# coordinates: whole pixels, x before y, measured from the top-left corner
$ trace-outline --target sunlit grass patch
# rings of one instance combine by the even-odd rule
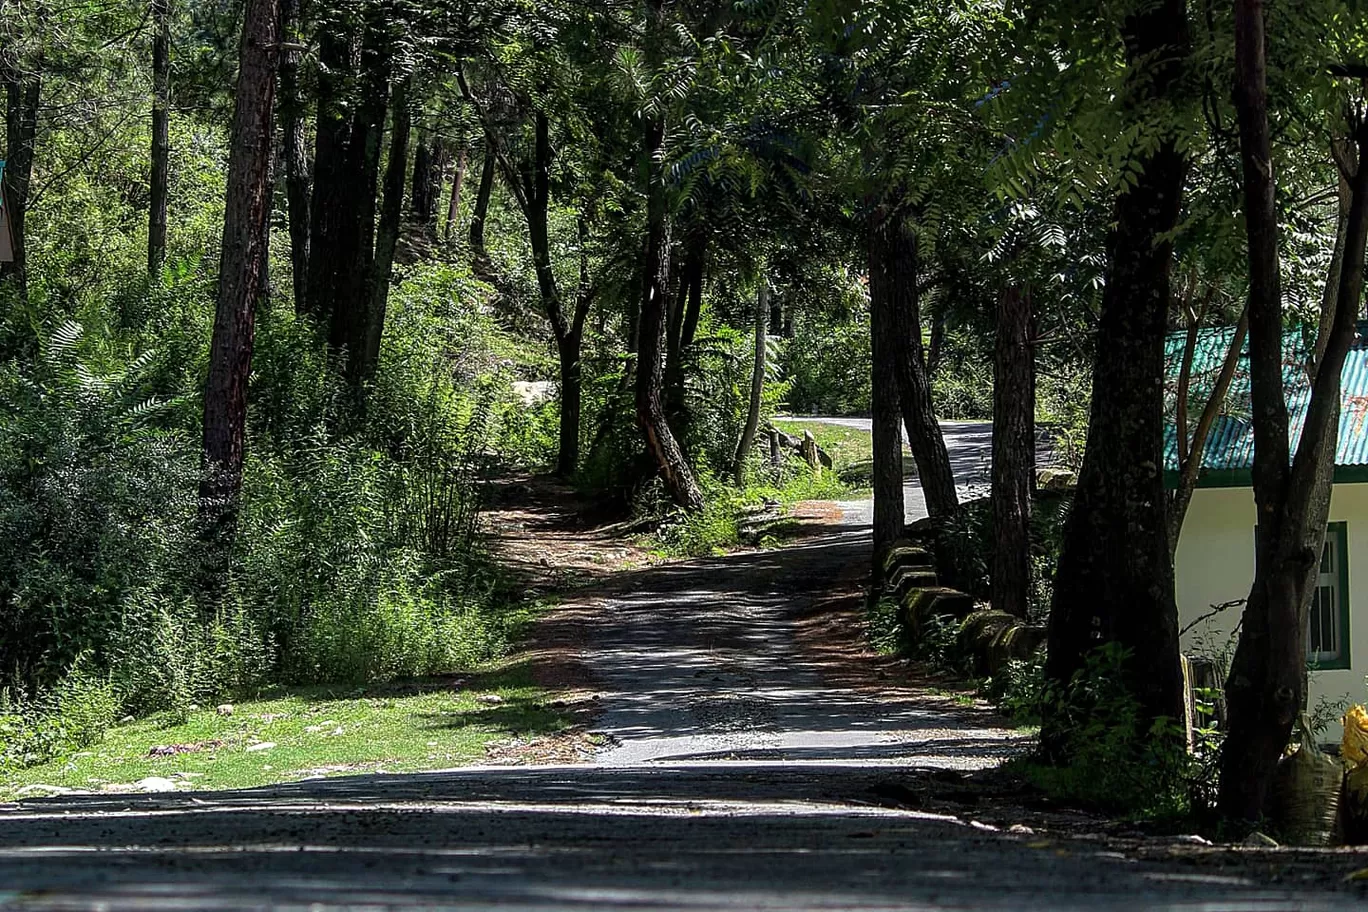
[[[315,688],[283,690],[232,705],[231,711],[210,706],[191,711],[184,720],[158,716],[113,727],[102,740],[75,755],[12,773],[0,781],[0,799],[44,792],[35,785],[94,791],[136,790],[139,782],[152,778],[170,780],[179,789],[224,789],[248,787],[321,776],[371,772],[403,772],[447,768],[483,761],[491,741],[558,733],[570,727],[569,717],[545,704],[545,693],[532,685],[527,664],[517,662],[488,674],[395,683],[373,688]]]

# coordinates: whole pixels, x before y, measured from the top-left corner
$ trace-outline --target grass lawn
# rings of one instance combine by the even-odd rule
[[[846,426],[807,421],[800,418],[775,418],[774,423],[776,427],[788,434],[801,437],[804,431],[811,431],[818,445],[832,457],[834,469],[843,480],[856,487],[868,489],[872,479],[872,435],[870,431]],[[906,477],[913,477],[915,470],[910,451],[904,448],[904,469]]]
[[[568,715],[546,705],[546,693],[533,686],[526,662],[513,662],[489,672],[444,680],[407,682],[366,689],[282,689],[263,698],[235,703],[229,715],[211,706],[191,712],[185,721],[154,717],[111,728],[102,741],[73,756],[25,769],[0,778],[0,799],[42,792],[24,787],[38,784],[91,791],[134,790],[133,785],[152,776],[170,780],[183,790],[241,788],[319,776],[369,772],[399,772],[446,768],[483,761],[492,741],[562,732],[572,724]]]

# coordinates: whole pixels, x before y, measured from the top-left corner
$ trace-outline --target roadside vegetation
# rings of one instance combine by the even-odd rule
[[[1188,0],[885,2],[443,2],[251,0],[213,4],[8,2],[0,15],[0,83],[6,104],[0,285],[0,773],[24,779],[109,743],[131,758],[159,724],[201,741],[240,737],[202,714],[220,703],[477,673],[515,656],[530,608],[525,584],[491,550],[480,523],[490,479],[507,472],[552,472],[673,555],[782,542],[786,510],[807,499],[873,494],[872,568],[909,533],[903,491],[914,463],[939,574],[1003,615],[1048,631],[1044,660],[1018,669],[1001,702],[1041,721],[1037,761],[1060,792],[1092,787],[1175,811],[1170,784],[1200,762],[1205,790],[1232,835],[1260,824],[1308,689],[1299,644],[1327,519],[1343,365],[1357,337],[1368,235],[1368,20],[1347,0],[1197,6]],[[1187,751],[1173,553],[1216,415],[1241,419],[1255,439],[1251,491],[1261,510],[1256,571],[1224,680],[1220,762]],[[1248,414],[1227,402],[1232,380],[1190,376],[1171,384],[1166,343],[1220,329],[1248,384]],[[963,506],[939,419],[992,420],[988,501]],[[808,425],[835,461],[828,471],[769,448],[768,428],[783,414],[869,415],[871,436]],[[1039,437],[1074,488],[1070,497],[1037,493]],[[1308,343],[1289,372],[1285,332]]]

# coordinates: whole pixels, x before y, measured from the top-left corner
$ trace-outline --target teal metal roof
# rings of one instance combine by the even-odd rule
[[[1223,410],[1212,428],[1203,451],[1202,473],[1247,473],[1253,462],[1253,434],[1251,420],[1247,338]],[[1342,374],[1341,415],[1335,467],[1368,467],[1368,349],[1364,340],[1368,326],[1360,325],[1359,339],[1347,355]],[[1194,355],[1188,414],[1189,433],[1196,425],[1228,351],[1234,332],[1233,326],[1201,331]],[[1310,390],[1305,366],[1309,347],[1299,333],[1289,332],[1284,341],[1284,382],[1289,411],[1291,446],[1294,454],[1304,425]],[[1174,333],[1166,340],[1166,418],[1164,456],[1166,472],[1176,472],[1178,466],[1175,417],[1178,382],[1186,334]]]

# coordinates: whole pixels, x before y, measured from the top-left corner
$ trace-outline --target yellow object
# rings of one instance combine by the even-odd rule
[[[1341,748],[1341,756],[1351,769],[1368,765],[1368,708],[1362,705],[1356,705],[1349,709],[1342,720],[1344,731]]]

